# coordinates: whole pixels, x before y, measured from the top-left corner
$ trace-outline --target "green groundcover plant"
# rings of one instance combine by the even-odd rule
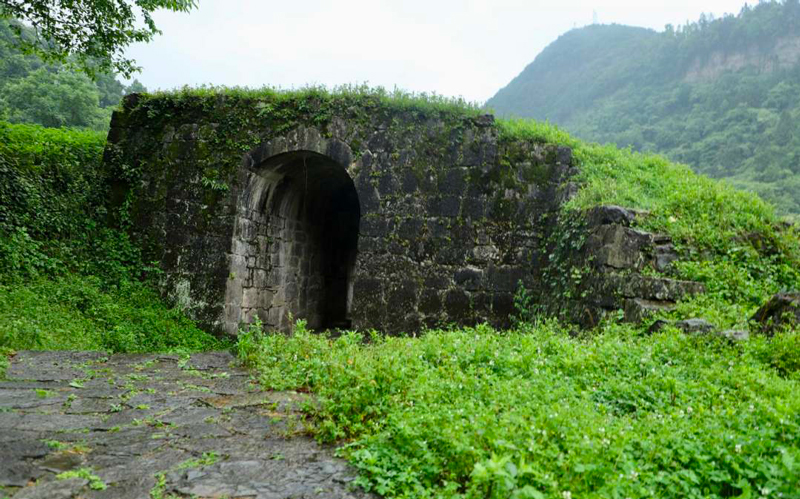
[[[348,333],[336,339],[309,333],[300,321],[293,335],[262,335],[258,324],[243,332],[238,344],[240,357],[259,372],[264,387],[312,391],[318,396],[318,403],[308,408],[319,440],[345,442],[339,451],[360,470],[359,485],[388,497],[539,498],[608,498],[800,497],[800,333],[789,333],[771,340],[761,337],[736,345],[715,337],[691,337],[670,329],[647,337],[630,327],[611,324],[582,338],[572,338],[554,322],[542,322],[503,333],[487,327],[429,331],[420,338],[372,336]]]

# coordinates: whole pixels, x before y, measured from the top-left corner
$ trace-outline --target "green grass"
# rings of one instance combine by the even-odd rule
[[[330,88],[323,86],[309,86],[296,89],[283,89],[265,86],[260,88],[213,86],[187,87],[177,90],[151,92],[143,95],[144,99],[162,100],[166,98],[179,107],[182,99],[212,98],[216,101],[220,98],[243,101],[262,101],[263,105],[277,105],[288,102],[296,104],[298,111],[304,111],[312,107],[317,107],[317,112],[323,111],[326,104],[338,103],[368,107],[378,107],[397,112],[413,111],[434,112],[473,116],[481,115],[487,112],[479,103],[466,101],[462,98],[447,97],[435,93],[411,92],[396,88],[389,90],[382,87],[371,87],[365,84],[349,84]]]
[[[107,484],[98,476],[94,474],[90,468],[79,468],[81,469],[67,471],[56,475],[56,479],[61,480],[76,478],[87,480],[89,487],[93,490],[104,490],[107,488]]]
[[[24,285],[0,286],[0,345],[15,349],[76,349],[103,350],[113,352],[192,351],[223,348],[228,346],[197,328],[181,311],[169,308],[162,303],[158,295],[145,284],[136,281],[126,282],[117,287],[105,288],[99,279],[72,275],[61,279],[41,279],[28,282]]]
[[[553,498],[659,497],[680,498],[733,497],[800,497],[800,332],[790,333],[773,342],[761,337],[736,346],[714,337],[690,337],[671,330],[644,337],[628,327],[612,326],[580,339],[571,338],[553,322],[502,333],[483,326],[449,331],[431,331],[419,338],[390,338],[374,335],[367,344],[359,334],[349,333],[335,340],[306,332],[301,322],[293,336],[261,336],[254,327],[239,340],[239,356],[260,373],[262,383],[268,388],[312,390],[319,398],[319,405],[308,409],[315,419],[318,439],[345,443],[340,452],[360,470],[359,484],[388,497]]]

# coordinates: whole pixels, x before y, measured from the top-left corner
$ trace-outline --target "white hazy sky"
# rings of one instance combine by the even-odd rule
[[[144,70],[136,77],[151,90],[203,84],[258,87],[266,85],[292,89],[314,83],[332,86],[349,82],[461,97],[483,103],[524,69],[545,46],[570,29],[592,23],[594,11],[600,24],[618,23],[662,30],[667,23],[676,25],[697,20],[701,13],[738,13],[745,2],[738,0],[340,0],[199,0],[199,8],[189,14],[156,12],[155,20],[164,33],[149,44],[132,46],[128,52]]]

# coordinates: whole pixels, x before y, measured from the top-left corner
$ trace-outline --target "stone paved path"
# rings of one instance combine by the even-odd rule
[[[261,391],[251,383],[247,372],[237,367],[231,354],[220,352],[197,354],[185,358],[173,355],[106,355],[94,352],[20,352],[13,358],[5,380],[0,381],[0,498],[26,499],[191,497],[204,498],[360,498],[368,496],[352,489],[353,472],[346,464],[302,434],[303,423],[297,409],[306,401],[302,394]],[[75,477],[57,475],[71,471]]]

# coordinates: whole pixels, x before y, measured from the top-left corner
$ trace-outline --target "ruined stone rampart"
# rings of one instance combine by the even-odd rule
[[[113,118],[105,161],[119,172],[118,203],[128,208],[132,236],[142,239],[148,258],[161,263],[163,290],[209,330],[232,333],[257,316],[270,328],[286,331],[293,319],[306,319],[313,328],[338,327],[373,328],[387,332],[409,332],[446,323],[507,325],[519,283],[542,300],[557,301],[543,282],[550,261],[548,242],[561,203],[575,188],[567,180],[575,173],[569,148],[504,137],[492,117],[445,110],[385,105],[380,99],[247,97],[208,93],[129,97]],[[580,309],[582,300],[569,302]]]

